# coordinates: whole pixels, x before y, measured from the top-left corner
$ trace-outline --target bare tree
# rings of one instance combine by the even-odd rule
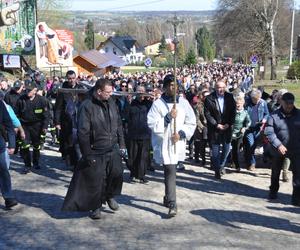
[[[263,59],[265,61],[267,57],[271,57],[271,79],[276,79],[276,60],[277,52],[276,43],[280,39],[276,38],[285,34],[279,34],[276,30],[279,26],[279,20],[283,20],[278,15],[285,12],[280,9],[286,9],[290,0],[242,0],[238,1],[230,0],[219,0],[218,5],[217,25],[216,25],[219,47],[223,47],[221,44],[231,45],[238,54],[243,54],[246,59],[251,53],[258,53]]]
[[[71,0],[61,1],[63,0],[38,0],[37,3],[38,14],[37,18],[38,22],[43,21],[47,23],[50,27],[56,28],[64,26],[66,19],[70,16],[68,12],[67,11],[71,4]]]

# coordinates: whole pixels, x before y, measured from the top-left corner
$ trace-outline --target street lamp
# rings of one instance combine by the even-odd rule
[[[293,42],[294,30],[294,26],[295,10],[295,0],[293,0],[293,5],[292,18],[291,33],[290,49],[290,56],[289,65],[293,64],[292,63],[293,51]]]

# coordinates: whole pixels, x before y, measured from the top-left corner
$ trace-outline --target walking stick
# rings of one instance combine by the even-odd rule
[[[175,29],[174,46],[174,50],[175,48],[174,55],[174,83],[173,104],[174,102],[173,107],[176,111],[176,103],[177,87],[177,74],[176,70],[177,64],[177,44],[178,42],[176,34],[176,27],[175,25]],[[176,132],[176,117],[173,124],[174,126],[174,135]],[[176,154],[176,143],[174,143],[174,151]]]
[[[177,86],[177,74],[176,70],[177,64],[177,46],[179,42],[177,36],[177,26],[182,23],[184,22],[182,21],[180,21],[175,14],[174,19],[170,21],[169,19],[167,22],[172,24],[174,28],[174,41],[173,39],[174,47],[174,98],[173,103],[174,101],[173,108],[176,109],[176,104]],[[174,120],[173,126],[174,124],[174,135],[176,132],[176,117]],[[176,154],[176,143],[174,143],[174,151]]]

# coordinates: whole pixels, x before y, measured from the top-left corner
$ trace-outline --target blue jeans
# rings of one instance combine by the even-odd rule
[[[248,131],[247,131],[244,137],[244,153],[245,159],[247,166],[249,166],[253,164],[255,165],[256,163],[255,154],[255,150],[260,137],[260,131],[258,130],[250,130]]]
[[[0,188],[2,195],[4,199],[9,198],[14,198],[13,194],[12,193],[11,179],[7,165],[7,156],[5,151],[1,153],[0,154]]]
[[[225,167],[225,166],[229,152],[230,152],[230,143],[225,143],[221,144],[212,144],[212,154],[211,158],[213,167],[215,171],[218,171]],[[222,152],[221,150],[222,147]]]
[[[5,152],[5,158],[7,169],[9,169],[10,165],[10,159],[7,149]]]

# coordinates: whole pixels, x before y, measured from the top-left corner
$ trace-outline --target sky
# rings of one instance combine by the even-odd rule
[[[216,4],[217,0],[72,0],[72,10],[84,10],[88,11],[92,10],[103,11],[167,11],[190,10],[211,10],[215,9]]]

